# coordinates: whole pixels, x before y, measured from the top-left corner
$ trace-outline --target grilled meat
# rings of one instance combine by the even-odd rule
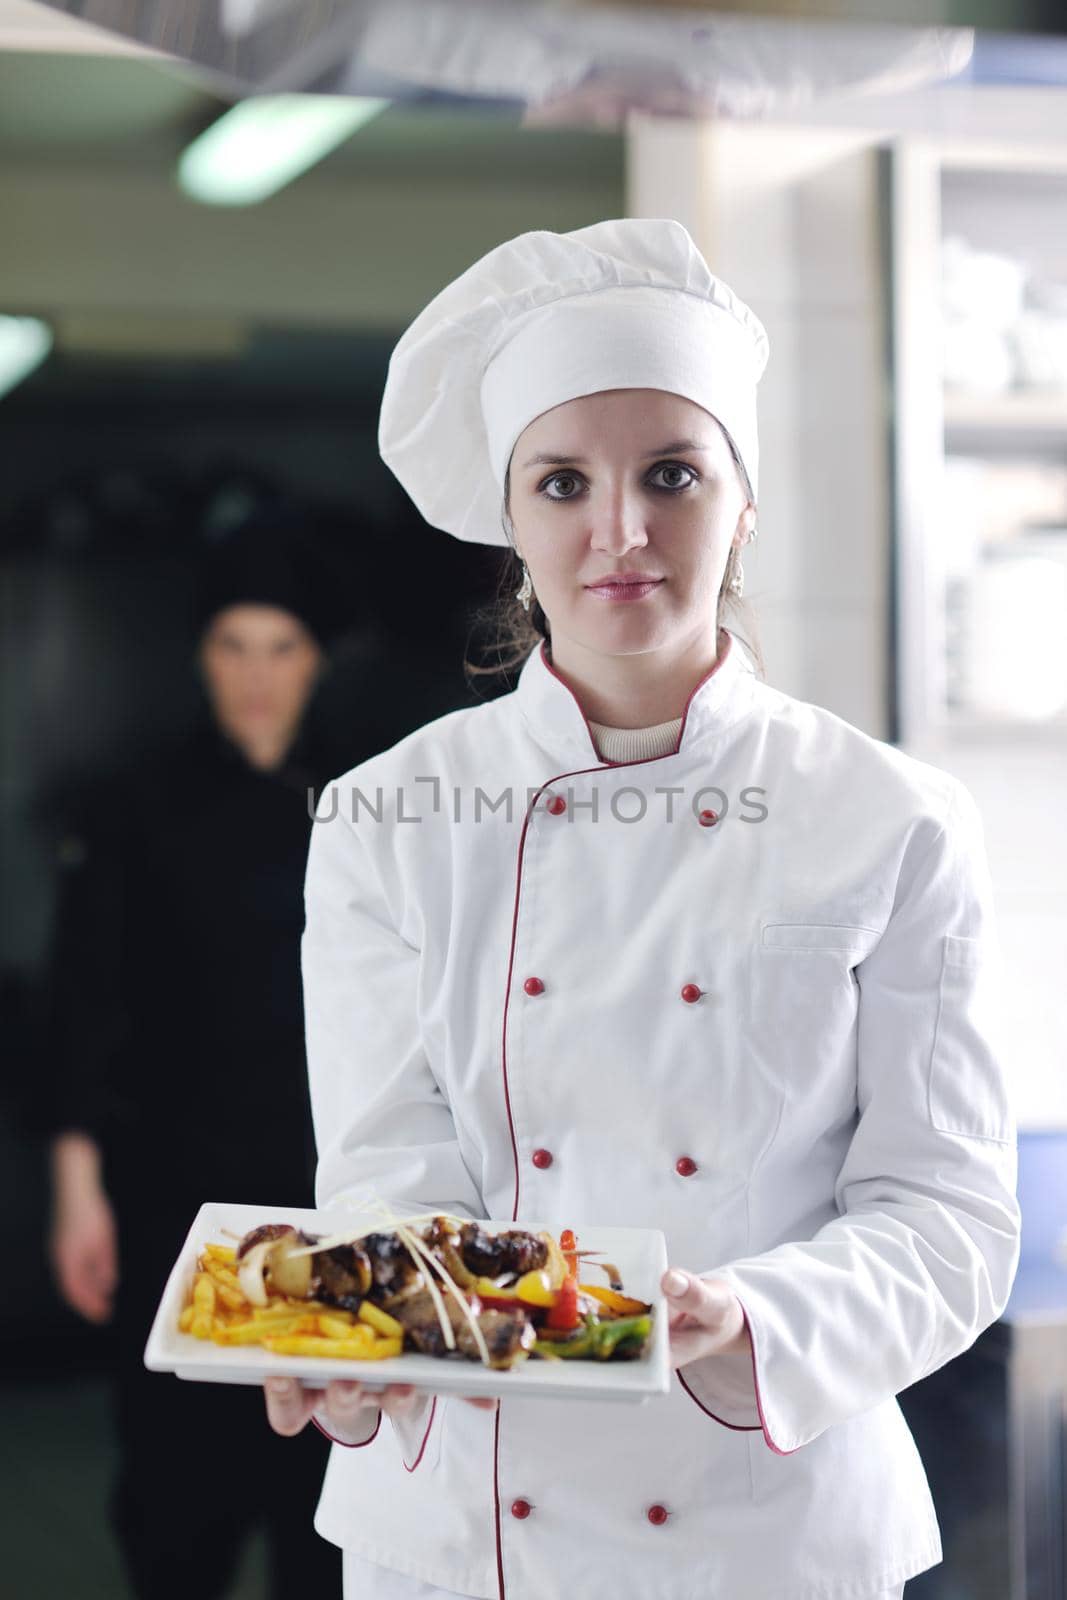
[[[548,1260],[548,1249],[544,1240],[531,1233],[519,1230],[511,1230],[498,1234],[488,1234],[472,1222],[461,1225],[459,1233],[460,1254],[468,1269],[476,1275],[492,1278],[508,1273],[522,1274],[543,1268]]]
[[[440,1357],[450,1354],[431,1294],[426,1289],[416,1289],[390,1299],[385,1308],[404,1326],[407,1344],[424,1354]],[[532,1343],[535,1331],[522,1311],[483,1310],[477,1314],[477,1322],[488,1347],[492,1367],[510,1367]],[[459,1353],[471,1360],[480,1360],[481,1356],[468,1320],[451,1296],[444,1292],[443,1297]]]
[[[491,1368],[508,1369],[529,1351],[536,1339],[536,1330],[531,1322],[520,1312],[484,1310],[476,1318],[488,1350]],[[471,1360],[480,1360],[481,1356],[468,1323],[465,1318],[457,1329],[457,1346],[461,1354]]]
[[[310,1258],[313,1264],[310,1297],[346,1310],[357,1311],[372,1283],[372,1261],[366,1249],[356,1243],[317,1252]]]
[[[388,1295],[397,1293],[412,1285],[420,1274],[407,1248],[395,1232],[377,1232],[365,1236],[360,1242],[370,1259],[372,1274],[371,1297],[381,1304]]]
[[[469,1269],[460,1251],[460,1233],[447,1218],[439,1216],[434,1218],[423,1235],[426,1244],[433,1254],[443,1265],[458,1287],[465,1289],[470,1288],[476,1282],[476,1274]]]

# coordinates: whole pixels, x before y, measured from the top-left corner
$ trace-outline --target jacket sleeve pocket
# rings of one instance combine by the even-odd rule
[[[761,932],[762,948],[798,951],[839,951],[849,953],[858,961],[868,954],[879,938],[879,930],[863,925],[795,923],[764,923]]]
[[[1015,1139],[1014,1120],[1003,1075],[991,1069],[991,1055],[999,1058],[1000,1014],[999,962],[996,947],[981,938],[946,934],[942,938],[938,1009],[928,1068],[928,1109],[932,1126],[942,1132],[1009,1143]]]

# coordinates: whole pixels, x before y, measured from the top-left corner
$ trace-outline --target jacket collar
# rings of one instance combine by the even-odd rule
[[[309,726],[310,718],[305,717],[281,763],[276,768],[260,769],[249,762],[241,748],[222,729],[205,703],[192,735],[192,749],[195,760],[202,766],[209,766],[233,781],[280,785],[304,794],[313,787],[317,793],[326,780],[323,774],[340,763],[323,759]]]
[[[576,769],[633,764],[605,762],[598,754],[592,733],[575,693],[554,667],[544,640],[524,662],[515,691],[519,712],[535,741],[555,759]],[[659,760],[690,754],[708,739],[719,735],[745,715],[751,705],[756,676],[739,639],[727,629],[721,629],[717,663],[694,685],[685,704],[677,749]]]

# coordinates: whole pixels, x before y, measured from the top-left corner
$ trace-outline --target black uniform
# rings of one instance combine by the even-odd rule
[[[313,1531],[312,1519],[329,1447],[314,1428],[287,1440],[268,1428],[261,1389],[191,1383],[143,1369],[143,1348],[165,1279],[200,1203],[210,1200],[279,1205],[313,1205],[314,1146],[307,1089],[299,950],[303,921],[303,880],[314,798],[329,776],[301,738],[280,770],[260,772],[207,720],[197,736],[97,799],[87,824],[68,842],[53,971],[54,1096],[49,1119],[55,1132],[84,1129],[99,1141],[119,1229],[117,1414],[122,1463],[113,1502],[114,1522],[137,1594],[145,1600],[211,1600],[225,1592],[251,1525],[261,1521],[269,1538],[272,1596],[340,1596],[340,1553]]]

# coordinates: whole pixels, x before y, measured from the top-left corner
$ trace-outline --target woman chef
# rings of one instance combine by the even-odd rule
[[[757,464],[755,393],[768,352],[764,330],[672,220],[609,220],[566,234],[530,231],[490,251],[423,309],[392,354],[381,414],[380,450],[427,520],[461,538],[494,543],[502,506],[543,633],[509,695],[435,719],[324,791],[309,851],[303,965],[320,1206],[372,1196],[477,1217],[662,1228],[668,1238],[674,1388],[640,1410],[506,1398],[495,1408],[332,1383],[324,1395],[271,1379],[267,1410],[277,1432],[297,1433],[311,1414],[335,1439],[315,1525],[345,1552],[345,1597],[475,1596],[525,1600],[875,1600],[941,1559],[940,1533],[921,1461],[894,1396],[966,1349],[1004,1308],[1019,1254],[1014,1132],[994,1020],[998,954],[980,819],[958,780],[761,681],[722,619],[754,521]]]

